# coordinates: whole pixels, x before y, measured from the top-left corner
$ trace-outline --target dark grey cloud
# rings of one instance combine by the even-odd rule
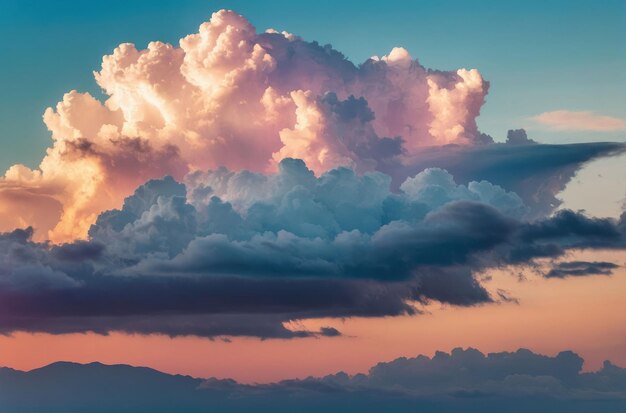
[[[431,358],[423,356],[412,358],[401,358],[388,363],[381,363],[370,369],[367,379],[370,385],[388,388],[402,388],[409,392],[430,393],[448,393],[457,390],[490,392],[486,389],[497,382],[506,385],[506,379],[515,377],[540,378],[550,377],[565,385],[575,385],[580,379],[579,375],[583,364],[583,359],[570,351],[562,352],[554,357],[539,355],[524,349],[511,353],[507,352],[484,354],[477,350],[456,348],[450,353],[438,352]],[[527,391],[527,389],[513,387],[501,390],[507,392]],[[551,389],[545,389],[548,393]]]
[[[133,277],[93,276],[82,280],[79,288],[59,288],[52,290],[27,291],[3,290],[0,294],[1,301],[0,330],[5,333],[17,330],[22,331],[61,333],[92,331],[103,334],[115,330],[142,334],[159,333],[171,335],[195,335],[209,337],[225,335],[273,338],[285,338],[315,335],[337,335],[327,328],[319,332],[292,332],[283,327],[282,323],[289,320],[316,317],[357,316],[371,316],[413,314],[414,310],[403,301],[412,295],[411,285],[380,285],[375,283],[334,280],[272,280],[237,277],[220,278],[206,277],[169,277],[142,275]]]
[[[400,137],[379,137],[370,122],[374,119],[374,112],[369,108],[367,100],[362,97],[357,98],[350,96],[345,100],[340,100],[335,93],[328,92],[319,99],[325,112],[326,117],[335,120],[330,126],[335,129],[327,132],[337,136],[341,136],[341,142],[348,150],[356,155],[355,169],[359,172],[378,169],[382,163],[395,161],[395,158],[405,152],[403,146],[404,140]]]
[[[537,142],[529,138],[528,137],[526,131],[523,129],[518,129],[514,130],[510,130],[507,132],[506,143],[512,145],[522,145],[537,144]]]
[[[94,363],[84,365],[62,362],[25,372],[0,367],[0,401],[5,411],[51,413],[66,412],[168,412],[172,411],[201,412],[216,410],[223,412],[378,412],[382,411],[405,412],[476,412],[493,411],[514,413],[566,411],[576,413],[591,412],[614,413],[623,412],[626,407],[626,370],[607,361],[599,371],[582,373],[583,359],[571,351],[564,351],[554,356],[545,356],[523,349],[517,351],[485,354],[477,350],[456,348],[449,353],[439,351],[432,357],[401,358],[374,366],[365,374],[349,375],[342,372],[320,378],[292,379],[270,384],[245,385],[229,379],[201,379],[177,375],[170,375],[146,368]]]
[[[554,211],[562,202],[555,196],[563,190],[575,173],[585,163],[598,158],[624,153],[626,147],[625,143],[599,142],[597,143],[563,144],[512,144],[508,143],[470,146],[448,146],[433,148],[426,148],[411,160],[402,165],[395,162],[381,166],[380,170],[393,177],[394,186],[399,186],[407,177],[425,169],[436,167],[445,169],[452,174],[459,183],[466,184],[471,181],[486,180],[507,190],[517,193],[531,210],[531,217],[536,218],[544,217]]]
[[[600,218],[588,217],[581,213],[574,212],[570,210],[561,210],[549,218],[532,222],[522,223],[517,231],[515,243],[511,244],[504,256],[507,263],[524,263],[536,258],[555,258],[561,256],[568,249],[604,248],[609,249],[621,249],[625,247],[624,228],[620,221],[607,218]]]
[[[569,262],[563,262],[555,264],[551,270],[544,276],[548,278],[563,278],[573,276],[604,275],[611,275],[615,269],[619,268],[619,265],[609,262],[596,261],[592,262],[580,261],[571,261]]]
[[[515,301],[506,292],[497,292],[493,298],[473,275],[480,270],[510,264],[531,264],[536,258],[557,258],[572,248],[624,248],[624,220],[592,218],[565,209],[548,218],[526,221],[529,210],[519,196],[487,181],[458,184],[447,171],[431,167],[404,181],[398,192],[391,191],[391,178],[377,171],[360,175],[343,167],[317,177],[300,160],[286,159],[275,176],[220,170],[192,174],[183,185],[170,178],[149,181],[125,201],[123,208],[102,213],[90,231],[90,240],[55,246],[31,242],[32,228],[0,235],[0,332],[24,331],[57,333],[122,331],[145,334],[194,335],[210,337],[232,335],[284,338],[340,334],[329,327],[316,331],[292,331],[283,326],[287,321],[317,317],[388,316],[417,313],[411,303],[434,300],[455,305],[469,306],[499,301]],[[352,116],[368,116],[364,107],[341,108]]]

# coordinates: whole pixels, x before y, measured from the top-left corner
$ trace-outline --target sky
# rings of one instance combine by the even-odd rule
[[[26,371],[58,361],[146,366],[169,373],[235,379],[242,383],[263,383],[337,373],[362,374],[377,363],[471,346],[484,353],[525,349],[552,357],[570,349],[583,357],[582,372],[601,371],[605,359],[626,367],[626,215],[622,215],[626,185],[626,50],[626,5],[623,1],[463,2],[421,2],[151,1],[7,1],[0,3],[0,89],[0,306],[0,365]]]
[[[132,42],[141,48],[154,39],[174,43],[192,31],[214,11],[224,8],[232,9],[248,17],[259,30],[274,28],[298,34],[303,38],[331,44],[355,63],[360,63],[371,56],[386,54],[393,46],[402,45],[427,67],[442,69],[478,68],[493,85],[479,119],[480,129],[501,140],[509,129],[533,126],[526,119],[540,113],[562,109],[592,111],[620,118],[626,117],[623,95],[626,82],[626,66],[624,53],[626,7],[623,1],[556,1],[507,3],[492,1],[447,1],[443,4],[391,0],[383,6],[378,2],[342,1],[298,2],[297,6],[287,1],[148,1],[140,0],[99,2],[26,0],[6,0],[0,6],[0,44],[7,63],[0,68],[0,84],[6,96],[1,103],[2,142],[10,143],[11,150],[0,153],[0,170],[17,161],[34,167],[49,144],[49,135],[40,119],[44,109],[55,104],[60,96],[70,89],[99,93],[91,72],[99,68],[102,57],[122,42]],[[532,134],[543,142],[567,142],[597,140],[619,140],[624,135],[613,132],[598,134],[536,130]]]

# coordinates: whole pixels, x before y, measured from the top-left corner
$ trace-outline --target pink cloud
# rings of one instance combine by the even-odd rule
[[[545,112],[530,118],[533,121],[551,130],[560,131],[582,131],[605,132],[622,131],[626,130],[626,121],[619,118],[597,114],[591,111],[577,111],[559,110],[557,111]]]
[[[420,147],[453,143],[470,145],[477,134],[476,120],[489,87],[478,71],[462,69],[450,72],[431,71],[424,68],[402,48],[394,48],[388,56],[374,57],[358,67],[330,47],[306,42],[286,32],[269,31],[259,34],[245,18],[231,11],[216,12],[193,34],[184,37],[178,46],[152,41],[143,51],[126,42],[103,58],[101,70],[94,73],[95,79],[108,97],[103,103],[87,93],[71,91],[55,107],[46,109],[43,119],[51,133],[53,143],[38,168],[32,170],[22,165],[12,166],[0,181],[0,210],[11,209],[12,222],[0,224],[0,232],[16,225],[36,224],[36,238],[61,242],[83,237],[100,212],[120,206],[123,199],[145,180],[170,175],[181,179],[188,171],[213,169],[223,165],[233,170],[273,171],[280,160],[287,156],[302,158],[316,174],[341,165],[349,165],[361,170],[376,169],[375,153],[383,137],[403,139],[404,157],[412,154]],[[9,207],[28,195],[47,201],[33,203],[35,210]],[[388,148],[402,141],[383,141]],[[350,96],[363,97],[365,101],[349,100]]]

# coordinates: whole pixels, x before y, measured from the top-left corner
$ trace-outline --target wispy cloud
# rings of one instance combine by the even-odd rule
[[[529,119],[551,130],[560,131],[586,131],[603,132],[622,131],[626,130],[626,121],[622,119],[614,117],[598,114],[591,111],[579,111],[557,110],[558,111],[544,112]]]

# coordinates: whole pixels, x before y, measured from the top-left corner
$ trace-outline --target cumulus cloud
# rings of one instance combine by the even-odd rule
[[[357,66],[329,45],[323,46],[274,29],[260,34],[244,17],[224,9],[216,13],[195,32],[181,39],[178,46],[151,41],[144,50],[128,43],[119,45],[111,54],[103,57],[101,68],[93,75],[107,98],[102,102],[88,94],[70,90],[56,106],[45,111],[43,119],[51,133],[53,143],[36,169],[14,164],[0,180],[0,211],[7,217],[0,222],[0,230],[8,231],[16,227],[34,226],[36,239],[61,243],[84,237],[101,212],[120,207],[124,199],[146,180],[170,175],[180,181],[189,173],[222,167],[266,173],[274,171],[284,157],[301,158],[317,176],[338,166],[348,166],[360,173],[379,170],[391,175],[396,187],[423,168],[423,163],[447,169],[461,182],[489,180],[517,193],[521,181],[528,187],[519,194],[538,215],[552,210],[558,201],[554,196],[583,162],[609,153],[601,148],[589,148],[585,155],[549,171],[517,170],[524,178],[506,185],[492,180],[489,172],[468,177],[437,162],[438,157],[423,148],[435,146],[452,156],[463,148],[494,146],[492,137],[479,132],[475,122],[490,86],[477,70],[436,71],[425,68],[404,49],[396,46],[387,56],[371,58]],[[566,160],[569,147],[539,148]],[[475,158],[470,163],[483,166],[489,159]],[[543,185],[546,179],[554,185]]]
[[[267,393],[287,389],[291,392],[322,392],[332,390],[343,393],[358,392],[371,392],[390,400],[401,395],[416,401],[437,401],[435,411],[458,411],[459,406],[464,406],[463,411],[485,408],[485,402],[490,400],[501,404],[504,400],[527,399],[520,411],[551,411],[555,405],[545,400],[572,400],[578,407],[586,401],[615,400],[619,406],[623,405],[626,389],[626,371],[606,361],[601,371],[582,373],[583,359],[572,351],[563,351],[553,357],[538,354],[526,349],[520,349],[514,352],[504,352],[484,354],[477,350],[456,348],[449,353],[438,351],[433,357],[421,356],[413,358],[401,358],[374,366],[365,374],[350,376],[344,373],[340,373],[318,379],[314,378],[281,382],[267,387]],[[620,411],[609,404],[607,411]],[[211,389],[210,381],[206,386]]]
[[[316,335],[334,336],[340,333],[329,328],[313,331],[293,331],[284,325],[292,320],[320,317],[387,316],[418,313],[415,304],[436,300],[454,305],[468,306],[512,299],[503,291],[493,297],[474,275],[488,268],[511,264],[528,264],[539,258],[559,258],[571,249],[624,248],[625,220],[591,218],[565,209],[548,218],[527,222],[525,203],[516,195],[486,181],[458,185],[446,170],[428,169],[404,181],[398,193],[391,190],[391,178],[380,172],[358,174],[344,166],[317,176],[300,160],[284,159],[274,175],[220,168],[188,175],[184,184],[169,177],[145,183],[124,201],[122,209],[102,212],[90,230],[90,240],[58,245],[34,242],[32,229],[14,231],[0,236],[0,331],[42,331],[54,333],[123,331],[143,334],[196,335],[210,337],[226,335],[289,338]]]
[[[613,117],[599,114],[589,111],[580,111],[558,110],[557,111],[545,112],[530,118],[534,122],[551,130],[560,131],[580,131],[603,132],[623,131],[626,130],[626,121],[620,118]]]
[[[380,363],[371,368],[365,377],[367,385],[391,389],[402,389],[410,393],[425,394],[460,394],[464,392],[521,394],[542,392],[555,396],[552,384],[557,387],[574,385],[578,380],[583,363],[582,358],[572,352],[562,352],[554,357],[539,355],[523,348],[515,352],[490,353],[486,355],[475,349],[469,348],[465,350],[457,348],[448,353],[438,352],[431,358],[424,356],[413,358],[400,358],[387,363]],[[354,377],[355,381],[360,381],[362,377]]]
[[[450,353],[439,351],[432,357],[422,355],[412,358],[401,358],[374,366],[365,374],[349,375],[342,372],[319,378],[291,379],[269,384],[242,384],[230,379],[204,379],[162,373],[151,369],[121,365],[108,366],[99,363],[81,364],[61,362],[26,372],[0,368],[0,398],[6,408],[17,411],[28,410],[34,406],[38,412],[49,413],[88,410],[99,411],[104,396],[107,410],[122,410],[129,406],[142,411],[180,410],[189,411],[205,411],[219,406],[221,412],[317,412],[321,411],[374,412],[389,410],[396,412],[459,412],[505,411],[514,413],[567,411],[577,413],[596,411],[611,413],[622,412],[626,406],[626,370],[607,361],[599,371],[582,372],[583,358],[570,351],[563,351],[554,356],[541,355],[525,349],[515,351],[484,354],[478,350],[455,348]],[[69,396],[66,389],[70,387],[77,390]]]
[[[231,172],[225,169],[193,175],[187,185],[195,205],[186,204],[183,195],[186,188],[170,179],[149,182],[125,202],[124,209],[103,214],[89,232],[93,241],[109,245],[116,259],[124,257],[130,262],[150,250],[152,255],[125,269],[125,273],[137,272],[162,273],[214,273],[226,275],[304,275],[357,278],[407,279],[417,265],[464,264],[473,253],[488,249],[505,239],[514,228],[513,219],[522,217],[526,211],[519,197],[487,182],[471,182],[468,187],[457,185],[446,171],[433,169],[424,171],[403,183],[400,195],[390,192],[390,177],[378,172],[359,175],[346,168],[335,169],[317,178],[300,160],[287,159],[281,162],[279,174],[269,176],[248,172]],[[146,199],[152,200],[152,204],[142,203]]]
[[[18,224],[36,224],[37,238],[60,242],[83,237],[100,212],[115,207],[143,181],[168,175],[181,178],[187,171],[223,167],[269,172],[285,157],[300,157],[318,174],[339,166],[352,166],[360,170],[373,170],[383,158],[410,153],[417,147],[452,143],[469,144],[478,135],[475,121],[489,87],[478,71],[462,69],[451,72],[436,72],[425,69],[403,49],[397,47],[387,56],[373,58],[357,67],[333,48],[274,31],[259,34],[245,18],[231,11],[218,11],[194,33],[182,38],[178,46],[152,41],[143,51],[126,42],[103,58],[101,69],[93,75],[108,98],[102,103],[87,93],[69,92],[58,105],[45,111],[44,122],[52,134],[53,144],[36,170],[17,164],[8,170],[1,182],[1,204],[15,216],[2,229]],[[41,205],[40,200],[53,207],[17,209],[20,204]]]

